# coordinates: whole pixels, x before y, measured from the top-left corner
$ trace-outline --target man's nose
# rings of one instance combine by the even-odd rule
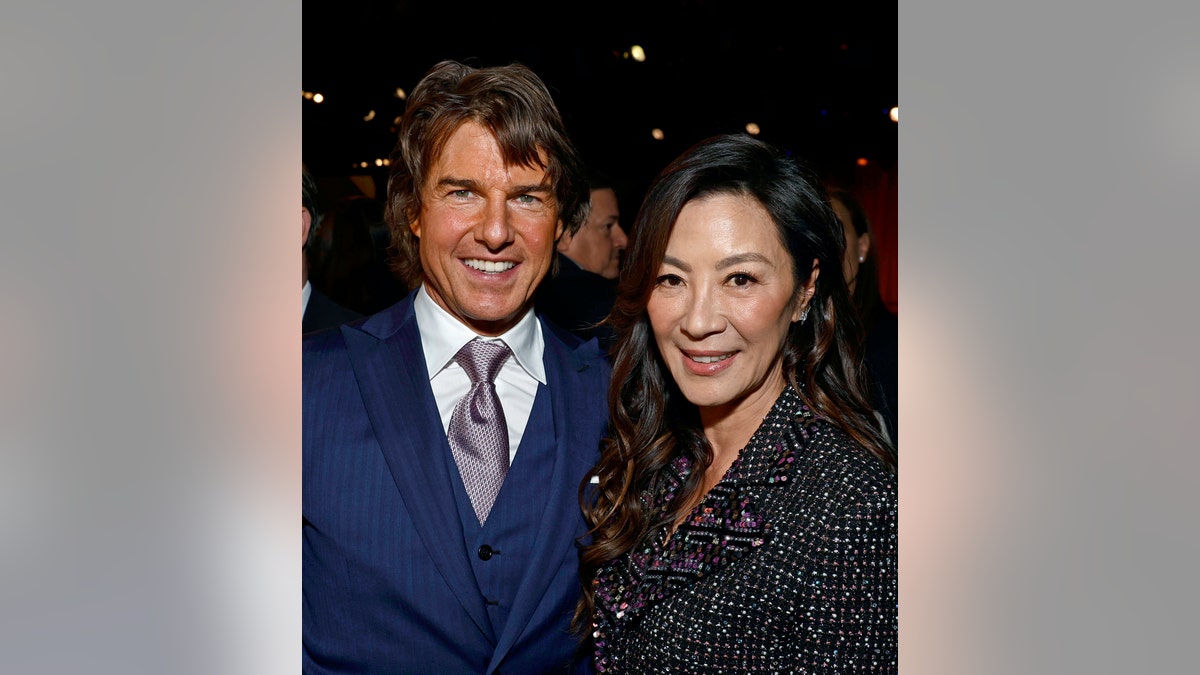
[[[615,248],[619,250],[627,248],[628,243],[628,239],[626,234],[622,227],[618,224],[615,224],[611,230],[611,237]]]
[[[510,220],[511,216],[508,209],[507,200],[498,198],[489,198],[485,207],[482,219],[475,229],[475,235],[477,240],[486,245],[489,250],[498,250],[513,240],[513,231]]]

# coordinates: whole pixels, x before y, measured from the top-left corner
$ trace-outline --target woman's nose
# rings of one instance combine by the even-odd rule
[[[680,325],[681,330],[689,337],[699,340],[709,335],[723,331],[727,324],[722,305],[716,294],[701,289],[684,300],[687,304]]]

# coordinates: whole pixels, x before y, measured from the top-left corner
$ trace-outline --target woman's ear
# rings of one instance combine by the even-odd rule
[[[858,260],[860,263],[864,262],[866,257],[869,253],[872,242],[870,233],[868,231],[857,237],[857,250]]]
[[[806,317],[808,308],[815,293],[815,287],[817,279],[819,275],[819,260],[814,258],[812,262],[812,266],[810,274],[804,284],[798,291],[797,295],[798,301],[794,309],[792,317],[793,322],[801,320],[801,317]]]
[[[810,275],[804,286],[805,301],[810,302],[815,292],[815,286],[819,273],[819,260],[815,257],[812,262],[811,274]]]

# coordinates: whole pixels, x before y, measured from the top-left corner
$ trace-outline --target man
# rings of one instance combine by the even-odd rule
[[[616,295],[616,280],[619,276],[621,256],[629,241],[619,222],[618,199],[612,182],[602,173],[594,171],[588,175],[591,205],[588,220],[578,232],[565,234],[558,242],[559,270],[539,288],[537,296],[538,312],[583,338],[597,338],[606,353],[616,339],[611,327],[601,323],[611,311]]]
[[[309,243],[314,240],[320,221],[316,198],[317,194],[315,182],[307,170],[302,169],[302,332],[307,333],[338,325],[360,317],[358,313],[337,303],[313,286],[309,279]]]
[[[596,346],[541,320],[532,309],[533,294],[552,264],[555,240],[587,218],[587,192],[577,155],[549,93],[536,75],[521,65],[476,69],[446,61],[435,66],[414,89],[401,125],[388,184],[388,218],[399,253],[396,264],[417,289],[391,308],[338,329],[306,337],[304,348],[303,583],[303,660],[305,673],[350,672],[429,673],[511,673],[586,672],[591,668],[568,624],[579,596],[577,540],[587,534],[577,496],[595,462],[607,420],[605,397],[610,370]]]

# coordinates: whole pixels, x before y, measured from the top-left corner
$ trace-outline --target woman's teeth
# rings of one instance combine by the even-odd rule
[[[725,360],[731,357],[733,353],[715,356],[689,356],[692,360],[698,363],[713,363]]]

